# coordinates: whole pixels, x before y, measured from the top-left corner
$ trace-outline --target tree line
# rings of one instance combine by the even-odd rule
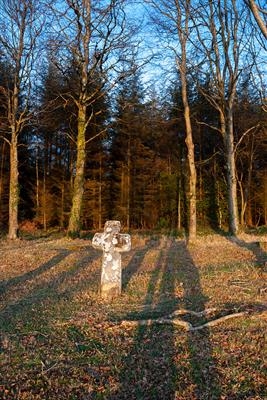
[[[0,7],[1,38],[0,46],[0,226],[10,239],[17,239],[22,222],[28,221],[45,230],[54,226],[66,229],[69,236],[77,237],[81,230],[101,229],[106,219],[119,219],[127,229],[166,229],[176,231],[186,229],[190,240],[194,240],[198,227],[227,228],[234,236],[244,227],[266,225],[267,211],[266,136],[267,122],[265,89],[266,83],[266,9],[261,2],[231,0],[219,1],[216,8],[212,0],[190,1],[145,0],[137,3],[121,0],[2,0]],[[158,80],[150,81],[147,76],[157,65],[161,67],[162,74]]]

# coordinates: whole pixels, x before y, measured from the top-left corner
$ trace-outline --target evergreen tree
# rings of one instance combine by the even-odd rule
[[[34,148],[35,154],[35,168],[36,188],[35,193],[36,221],[42,225],[45,229],[50,225],[58,225],[62,228],[66,227],[68,214],[70,207],[70,194],[72,182],[72,172],[73,162],[75,155],[75,148],[72,140],[69,139],[73,133],[74,127],[74,122],[76,118],[75,110],[72,104],[65,101],[64,94],[69,91],[68,80],[66,76],[57,70],[52,58],[50,57],[47,70],[44,74],[42,85],[40,89],[40,105],[39,116],[36,127]]]
[[[150,121],[144,100],[144,94],[139,74],[137,73],[122,81],[117,97],[117,104],[110,152],[111,154],[111,162],[113,166],[112,204],[113,210],[113,217],[121,220],[124,226],[136,228],[151,226],[151,222],[146,201],[152,201],[151,195],[155,189],[155,170],[153,167],[155,160],[154,147],[154,142],[151,132]]]

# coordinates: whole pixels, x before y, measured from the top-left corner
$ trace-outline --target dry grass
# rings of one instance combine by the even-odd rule
[[[100,275],[101,254],[92,249],[90,240],[44,239],[11,243],[3,240],[0,244],[0,325],[1,329],[0,364],[0,399],[6,400],[21,399],[31,400],[44,399],[117,399],[178,399],[263,399],[267,398],[266,385],[265,345],[266,319],[266,291],[262,290],[266,284],[266,254],[256,243],[260,238],[245,235],[237,239],[215,235],[199,238],[194,245],[187,247],[184,241],[171,239],[167,237],[153,238],[134,235],[132,251],[123,256],[123,294],[112,303],[104,303],[97,294]],[[172,324],[140,324],[141,320],[155,320],[176,312],[180,318],[195,327],[232,313],[243,312],[241,316],[198,331],[187,332],[180,326]],[[180,315],[183,308],[197,313]],[[134,324],[123,324],[122,321],[138,321]],[[212,309],[212,313],[202,313],[208,309]]]

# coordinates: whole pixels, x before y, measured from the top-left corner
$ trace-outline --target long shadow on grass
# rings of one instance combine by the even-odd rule
[[[214,363],[208,329],[186,333],[182,328],[176,328],[172,325],[160,324],[140,323],[135,334],[132,347],[127,356],[123,359],[119,377],[120,385],[118,390],[107,399],[112,400],[126,399],[131,400],[152,400],[163,399],[167,400],[182,399],[220,399],[220,391],[216,369]],[[167,239],[165,245],[159,251],[159,255],[154,269],[150,274],[150,279],[147,286],[147,292],[142,311],[128,314],[125,319],[147,320],[169,315],[178,308],[186,308],[196,311],[201,311],[205,310],[206,297],[202,294],[199,272],[183,242],[177,242]],[[189,321],[197,325],[206,321],[202,319],[201,321]]]
[[[15,285],[25,283],[28,281],[38,277],[40,275],[44,272],[54,267],[70,254],[72,252],[65,249],[61,250],[60,250],[58,254],[53,257],[45,263],[33,270],[29,271],[22,275],[16,276],[7,280],[0,282],[0,295],[2,295],[7,291],[13,286],[17,286]]]
[[[0,312],[0,325],[3,331],[12,331],[19,322],[20,328],[32,323],[34,325],[35,320],[42,324],[48,325],[51,322],[47,320],[47,310],[50,310],[50,318],[56,317],[56,313],[61,311],[67,311],[68,307],[68,301],[79,291],[85,288],[88,283],[84,278],[78,276],[85,268],[89,266],[89,270],[92,263],[95,259],[99,258],[99,253],[90,248],[88,254],[82,257],[77,256],[74,265],[67,265],[66,269],[57,274],[51,274],[47,281],[38,283],[38,278],[40,274],[50,268],[55,267],[73,252],[66,250],[60,251],[58,255],[53,257],[51,260],[40,266],[36,270],[26,274],[27,278],[21,277],[23,282],[27,283],[27,279],[35,278],[36,282],[35,286],[16,300],[10,302],[7,300],[5,306]],[[96,271],[88,277],[91,283],[95,281],[99,271]],[[17,280],[12,280],[13,284],[22,282]],[[61,301],[63,306],[58,305]]]
[[[119,377],[119,389],[107,399],[114,400],[125,399],[130,400],[145,399],[149,400],[158,399],[172,399],[175,392],[175,378],[176,374],[175,365],[173,361],[174,343],[174,332],[172,327],[150,325],[139,325],[136,331],[133,344],[127,356],[122,361],[122,366]],[[159,250],[159,255],[154,269],[147,272],[150,277],[147,288],[147,292],[144,303],[144,310],[139,315],[132,313],[127,315],[125,319],[144,318],[148,318],[160,312],[159,307],[167,285],[172,300],[174,297],[174,280],[168,276],[168,253],[171,249],[170,242],[166,248]],[[144,275],[141,279],[145,279],[145,270]]]
[[[255,256],[255,265],[258,267],[262,267],[267,260],[267,253],[260,247],[260,243],[258,242],[251,242],[249,243],[236,237],[230,236],[226,236],[228,240],[232,243],[237,244],[239,247],[244,248],[252,252]]]
[[[187,337],[187,342],[191,372],[191,379],[194,386],[194,399],[208,400],[209,399],[219,399],[221,391],[219,381],[219,376],[214,359],[212,355],[212,347],[210,339],[210,333],[208,327],[197,331],[189,331]],[[179,242],[177,246],[180,273],[178,275],[182,282],[184,290],[183,301],[183,305],[186,310],[191,310],[199,312],[205,311],[208,298],[203,294],[201,284],[199,269],[195,265],[191,256],[184,242]],[[207,322],[206,318],[188,318],[187,320],[194,326],[198,326]],[[179,400],[179,392],[178,397]]]
[[[126,268],[123,269],[122,274],[122,290],[126,289],[132,277],[137,273],[141,266],[147,252],[152,249],[157,247],[158,245],[158,240],[150,239],[148,243],[142,248],[139,250],[134,252],[134,254],[128,264]]]

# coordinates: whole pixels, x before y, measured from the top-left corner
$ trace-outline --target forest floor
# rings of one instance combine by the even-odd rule
[[[240,399],[267,399],[266,375],[266,333],[267,329],[266,252],[257,242],[267,241],[267,235],[258,237],[243,235],[238,239],[214,234],[199,238],[194,245],[186,246],[184,240],[163,236],[150,236],[133,235],[132,240],[132,251],[122,254],[123,268],[123,291],[121,296],[112,302],[102,301],[98,293],[100,278],[101,253],[92,248],[91,241],[86,239],[44,238],[12,242],[0,240],[0,400],[26,399],[59,400],[89,399],[126,400],[145,399],[149,400]]]

